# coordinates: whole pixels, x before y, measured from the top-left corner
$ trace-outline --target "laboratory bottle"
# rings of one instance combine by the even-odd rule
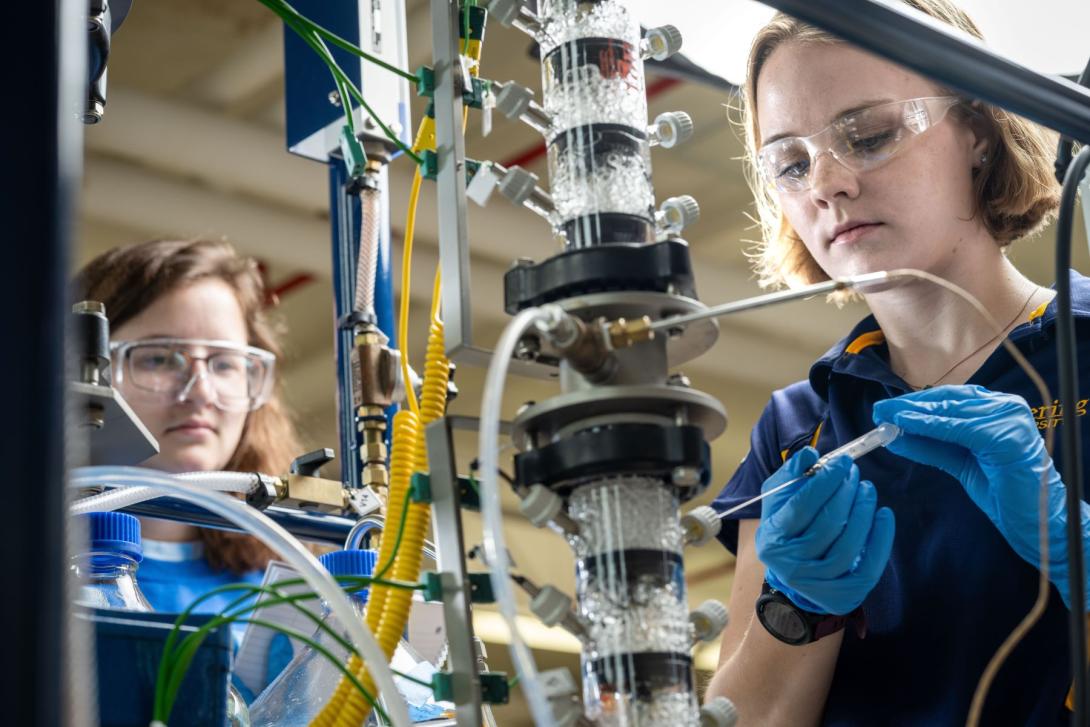
[[[77,579],[76,602],[89,607],[144,611],[153,610],[140,589],[135,576],[142,553],[139,521],[134,516],[116,512],[95,512],[81,517],[85,522],[89,538],[87,550],[73,558],[72,570]]]
[[[91,607],[150,612],[154,610],[141,591],[135,575],[142,557],[142,545],[139,520],[130,514],[114,512],[94,512],[82,516],[88,531],[88,550],[73,559],[72,570],[78,581],[76,603]],[[228,727],[251,727],[245,702],[234,686],[229,684],[226,709]]]
[[[253,727],[295,727],[308,725],[328,701],[343,675],[323,654],[309,647],[303,647],[284,669],[262,692],[249,708]],[[349,576],[370,577],[374,569],[378,553],[372,550],[340,550],[321,555],[318,560],[334,576]],[[348,653],[320,627],[312,638],[343,662],[347,661]],[[348,595],[360,619],[364,618],[367,593],[365,589]],[[323,601],[321,615],[324,624],[337,627],[337,621]],[[347,635],[341,627],[341,635]]]

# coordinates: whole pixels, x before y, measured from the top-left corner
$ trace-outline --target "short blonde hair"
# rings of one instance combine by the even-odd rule
[[[1059,200],[1059,186],[1053,175],[1052,158],[1056,136],[1045,129],[999,108],[973,103],[973,107],[986,125],[992,141],[987,162],[976,176],[974,183],[978,210],[989,233],[1004,247],[1017,239],[1036,232],[1051,220]],[[758,77],[766,61],[776,48],[788,42],[813,43],[840,43],[845,41],[783,13],[778,13],[756,35],[751,46],[743,95],[742,122],[745,137],[747,181],[754,195],[762,238],[749,253],[762,287],[792,287],[829,280],[783,214],[774,191],[760,176],[756,161],[761,142],[757,121],[756,90]],[[979,39],[983,35],[968,15],[947,0],[903,0],[906,4]],[[967,100],[959,115],[963,120],[969,115]]]

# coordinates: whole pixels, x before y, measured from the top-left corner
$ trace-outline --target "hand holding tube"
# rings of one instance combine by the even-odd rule
[[[890,422],[902,428],[903,435],[887,447],[897,455],[938,468],[958,480],[974,503],[986,514],[1019,556],[1039,569],[1041,562],[1039,531],[1039,498],[1042,479],[1047,489],[1047,505],[1049,577],[1069,607],[1066,529],[1065,487],[1046,450],[1029,407],[1021,397],[992,391],[979,386],[943,386],[916,392],[877,403],[872,411],[875,423]],[[1090,506],[1083,502],[1081,516],[1084,538],[1090,536]]]
[[[766,581],[801,608],[818,613],[847,614],[859,606],[878,581],[889,559],[895,530],[893,513],[890,508],[877,508],[877,493],[872,483],[859,480],[859,470],[847,456],[834,459],[798,484],[770,495],[762,501],[761,520],[756,533],[757,555],[766,566]],[[769,490],[790,479],[800,477],[818,460],[818,452],[807,446],[793,457],[764,483],[762,490]]]

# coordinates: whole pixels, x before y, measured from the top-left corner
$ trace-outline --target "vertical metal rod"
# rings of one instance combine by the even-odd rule
[[[435,82],[434,102],[438,164],[437,191],[440,261],[444,283],[442,292],[445,332],[445,349],[452,359],[461,348],[472,346],[469,255],[466,210],[464,138],[462,132],[463,101],[462,96],[464,86],[460,64],[459,39],[459,8],[457,0],[431,0],[432,41]]]
[[[360,209],[359,197],[349,193],[347,185],[348,179],[341,161],[335,158],[330,160],[329,171],[332,247],[332,270],[333,280],[338,420],[340,451],[341,478],[349,487],[358,488],[362,485],[359,461],[360,434],[357,430],[351,387],[351,364],[350,355],[354,342],[354,333],[351,326],[344,328],[340,322],[352,311],[354,302],[354,289]]]
[[[459,727],[481,727],[481,695],[467,577],[456,464],[450,422],[444,417],[429,424],[425,431],[432,498],[434,536],[437,549],[437,566],[443,588],[443,609],[449,649],[454,701],[456,705],[456,722]]]

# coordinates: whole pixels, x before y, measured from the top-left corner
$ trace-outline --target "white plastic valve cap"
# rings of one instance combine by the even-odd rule
[[[560,667],[539,673],[539,680],[546,697],[550,699],[557,697],[566,697],[577,693],[578,688],[568,668]]]
[[[552,521],[561,510],[563,505],[561,498],[556,494],[543,485],[535,484],[529,488],[527,496],[522,499],[519,506],[520,510],[528,520],[537,527],[542,527]]]
[[[700,506],[686,513],[681,519],[681,525],[685,534],[686,544],[698,546],[705,544],[717,536],[721,529],[722,521],[715,510],[709,506]]]
[[[676,27],[671,25],[666,25],[653,28],[647,31],[647,40],[651,52],[650,57],[658,61],[665,60],[679,51],[682,46],[682,35]]]
[[[533,192],[538,180],[537,175],[516,166],[509,168],[497,186],[501,193],[515,204],[522,204]]]
[[[547,585],[542,588],[532,600],[530,606],[533,613],[547,626],[553,626],[561,622],[571,611],[572,603],[570,597],[553,586]]]
[[[681,195],[676,197],[671,197],[664,201],[660,207],[664,215],[668,227],[676,232],[694,223],[699,219],[700,213],[699,204],[691,195]]]
[[[502,85],[495,98],[496,108],[509,119],[516,119],[528,108],[533,97],[532,90],[513,81],[508,81]]]
[[[682,111],[661,113],[654,121],[655,130],[659,139],[659,145],[665,148],[671,148],[688,140],[693,135],[694,124],[690,115]]]
[[[701,727],[735,727],[738,721],[738,713],[732,702],[727,697],[717,697],[703,705],[700,711]]]
[[[522,5],[522,0],[485,0],[483,4],[495,20],[499,20],[503,25],[508,26],[518,17],[520,9]]]
[[[726,606],[717,600],[711,599],[705,601],[689,614],[689,619],[694,628],[694,636],[699,640],[708,642],[714,640],[725,627],[728,621],[728,612]]]

